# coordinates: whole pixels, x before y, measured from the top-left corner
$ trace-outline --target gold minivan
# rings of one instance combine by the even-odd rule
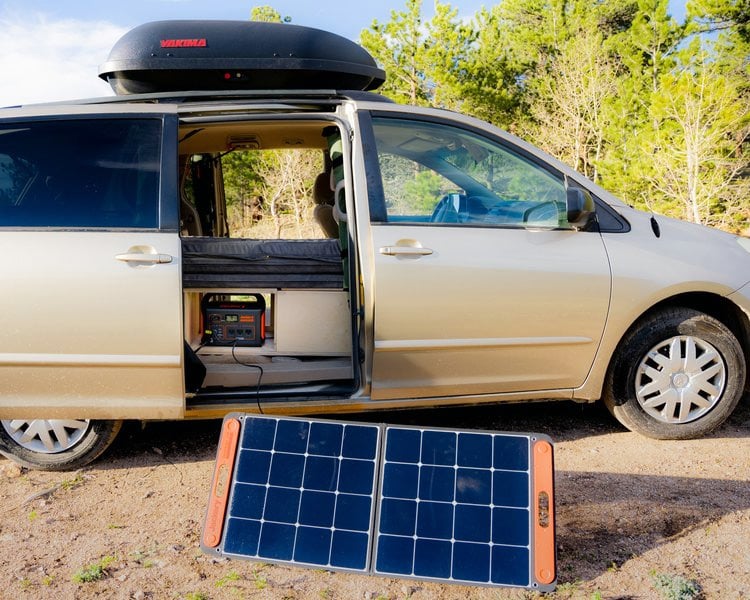
[[[110,98],[0,109],[0,269],[3,279],[0,345],[0,453],[40,470],[78,468],[100,455],[114,439],[123,421],[219,417],[231,411],[304,414],[551,399],[603,401],[623,426],[651,437],[671,439],[701,436],[722,425],[744,394],[750,344],[750,239],[634,210],[540,150],[484,122],[451,112],[395,104],[372,92],[385,76],[363,49],[333,34],[291,25],[216,21],[173,21],[139,26],[118,42],[101,71],[119,95]],[[236,203],[269,151],[281,165],[256,196]],[[296,190],[282,211],[273,209],[282,188]],[[253,219],[261,212],[274,222],[265,228]]]

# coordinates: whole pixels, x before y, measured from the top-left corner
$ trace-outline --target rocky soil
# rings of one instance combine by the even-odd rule
[[[491,599],[539,597],[530,592],[380,578],[214,558],[204,555],[198,548],[220,423],[212,422],[158,423],[129,427],[108,453],[87,469],[68,473],[47,473],[23,470],[7,460],[0,460],[0,598],[108,598],[204,600],[229,598],[310,599]],[[545,433],[555,439],[558,588],[547,597],[588,599],[750,598],[750,400],[748,396],[728,424],[708,439],[659,443],[622,430],[601,407],[563,403],[382,413],[356,417],[384,422]]]

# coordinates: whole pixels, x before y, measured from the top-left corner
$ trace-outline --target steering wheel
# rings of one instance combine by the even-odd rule
[[[441,198],[435,207],[430,218],[430,222],[437,223],[457,223],[461,222],[459,210],[455,205],[455,200],[458,199],[459,208],[463,204],[465,207],[465,196],[461,194],[447,194]]]

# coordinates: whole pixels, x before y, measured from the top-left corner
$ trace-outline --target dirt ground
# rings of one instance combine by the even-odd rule
[[[47,473],[21,470],[9,461],[0,460],[0,598],[109,598],[205,600],[229,598],[314,599],[491,599],[540,597],[536,593],[363,576],[215,558],[202,554],[198,547],[219,430],[219,422],[182,422],[129,427],[110,451],[88,469],[71,473]],[[385,422],[546,433],[555,440],[558,586],[551,599],[698,598],[721,599],[750,598],[750,396],[746,399],[728,423],[709,439],[659,443],[622,430],[601,407],[566,403],[381,413],[359,418]]]

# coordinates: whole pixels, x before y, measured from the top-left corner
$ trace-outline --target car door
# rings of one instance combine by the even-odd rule
[[[6,119],[0,121],[0,270],[3,280],[3,301],[0,313],[0,418],[175,418],[183,414],[180,254],[176,202],[176,118],[172,115],[148,112],[141,114],[106,114]]]
[[[565,177],[539,158],[507,141],[456,121],[383,112],[372,116],[372,132],[377,160],[370,156],[368,164],[379,168],[380,176],[369,190],[373,265],[374,341],[372,398],[383,399],[473,395],[568,389],[581,385],[587,376],[603,332],[610,296],[610,269],[600,233],[574,229],[567,222]]]

